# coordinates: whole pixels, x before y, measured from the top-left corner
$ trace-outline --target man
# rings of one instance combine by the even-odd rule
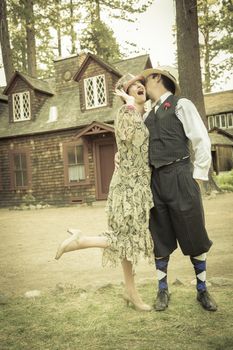
[[[217,305],[208,292],[206,286],[206,255],[212,244],[208,237],[205,227],[203,209],[200,191],[199,182],[208,180],[208,173],[211,162],[210,142],[207,131],[197,110],[190,100],[178,97],[180,89],[176,79],[168,67],[160,67],[156,69],[148,69],[142,72],[145,81],[147,93],[152,102],[152,108],[144,121],[150,133],[149,158],[152,169],[151,185],[155,207],[151,210],[150,229],[154,243],[155,262],[158,278],[158,291],[155,306],[156,311],[164,311],[169,304],[169,296],[167,280],[167,269],[170,255],[177,247],[177,241],[184,255],[188,255],[194,267],[197,281],[197,299],[205,310],[216,311]],[[189,140],[195,153],[193,166],[190,160]]]

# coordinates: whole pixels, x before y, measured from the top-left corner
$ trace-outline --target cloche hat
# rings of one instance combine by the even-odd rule
[[[137,81],[141,81],[144,85],[145,78],[141,75],[134,76],[133,74],[129,73],[128,73],[126,74],[120,78],[116,84],[115,88],[121,90],[119,89],[123,89],[126,92],[131,85]]]

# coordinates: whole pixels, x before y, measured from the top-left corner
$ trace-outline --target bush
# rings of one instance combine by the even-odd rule
[[[233,193],[233,170],[226,172],[220,173],[220,174],[214,177],[217,184],[222,190],[232,191]]]

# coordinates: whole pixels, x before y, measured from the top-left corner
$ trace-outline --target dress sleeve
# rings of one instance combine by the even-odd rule
[[[130,106],[123,105],[121,108],[118,112],[115,125],[115,131],[119,138],[124,141],[131,141],[135,132],[136,126],[138,119],[138,113],[135,109]]]

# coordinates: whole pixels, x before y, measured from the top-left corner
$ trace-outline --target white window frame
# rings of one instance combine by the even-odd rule
[[[222,126],[219,126],[223,129],[226,129],[227,127],[227,121],[226,114],[224,113],[222,114],[220,114],[220,125]],[[222,116],[224,118],[225,122],[225,126],[223,126],[222,121]]]
[[[213,115],[209,116],[208,117],[208,124],[209,130],[210,130],[215,127],[215,119]],[[211,128],[211,124],[212,122],[212,126]]]
[[[105,75],[103,74],[101,75],[95,76],[84,79],[84,83],[85,101],[86,109],[92,109],[102,107],[107,105],[107,101],[106,84]],[[97,84],[97,80],[99,77],[103,77],[104,87],[105,103],[99,104],[98,101],[98,93]],[[88,106],[88,99],[87,97],[88,93],[87,88],[87,84],[89,80],[92,80],[93,84],[94,101],[94,105],[92,106]]]
[[[30,92],[28,91],[23,91],[25,92],[21,92],[12,94],[13,113],[13,120],[14,122],[18,122],[28,120],[32,119],[31,118],[31,109]],[[24,116],[24,109],[23,102],[24,104],[23,97],[24,95],[28,96],[28,106],[29,104],[28,116],[26,119]],[[20,103],[20,118],[18,119],[16,119],[16,115],[15,100],[16,96],[19,97]]]
[[[222,129],[226,129],[227,127],[227,125],[226,114],[222,113],[224,114],[218,114],[214,116],[214,122],[215,126]],[[224,117],[225,121],[225,126],[222,125],[222,117]],[[217,125],[217,117],[219,121],[219,125]]]

